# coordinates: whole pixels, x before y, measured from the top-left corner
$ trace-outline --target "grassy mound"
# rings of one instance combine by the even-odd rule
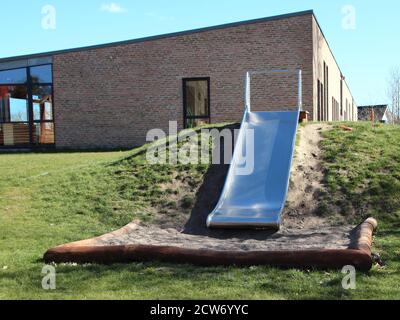
[[[368,124],[350,124],[355,130],[351,133],[342,132],[336,125],[334,130],[325,133],[326,139],[323,145],[325,156],[324,168],[329,191],[323,202],[328,207],[341,208],[346,219],[359,222],[362,217],[373,215],[380,220],[381,226],[376,239],[376,247],[387,264],[385,269],[374,268],[370,273],[357,275],[357,291],[344,291],[341,286],[342,274],[337,271],[328,272],[274,269],[266,267],[240,268],[201,268],[153,263],[106,266],[89,265],[83,266],[57,265],[57,290],[47,292],[41,288],[42,255],[47,249],[56,245],[91,237],[112,231],[137,218],[147,222],[172,224],[188,217],[197,190],[209,165],[163,165],[149,166],[145,164],[145,151],[148,146],[127,152],[100,152],[9,154],[0,154],[0,299],[21,298],[55,299],[68,298],[93,299],[150,298],[165,299],[184,298],[234,299],[243,298],[266,299],[399,298],[400,289],[392,284],[400,282],[400,252],[399,183],[400,127],[382,126],[373,128]]]
[[[324,202],[328,209],[327,214],[333,210],[339,212],[351,222],[358,222],[373,215],[384,223],[398,223],[400,219],[400,128],[396,126],[379,125],[374,127],[369,123],[350,124],[354,128],[354,132],[344,132],[337,124],[333,130],[324,133],[325,138],[323,142],[325,179],[328,190]]]

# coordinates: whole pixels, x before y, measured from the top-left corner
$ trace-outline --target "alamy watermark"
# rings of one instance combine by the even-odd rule
[[[211,129],[204,128],[199,130],[191,129],[184,130],[178,135],[178,123],[175,121],[170,121],[168,135],[163,129],[153,129],[148,132],[146,140],[153,143],[147,150],[146,157],[147,163],[151,165],[158,164],[167,164],[171,165],[182,164],[231,164],[232,160],[235,161],[235,175],[251,175],[254,171],[254,129],[234,129],[236,130],[225,129],[219,130],[215,128]],[[235,144],[237,149],[235,157],[233,152]]]
[[[54,266],[49,265],[45,265],[42,269],[41,273],[45,276],[42,279],[42,286],[43,290],[56,290],[56,270]]]
[[[344,277],[342,280],[342,286],[344,290],[356,290],[356,270],[354,266],[348,265],[346,266],[344,266],[342,270],[342,273],[346,275]]]
[[[344,6],[343,6],[341,11],[343,16],[342,21],[342,28],[345,30],[355,30],[356,28],[356,8],[352,5],[346,5]]]
[[[46,5],[42,7],[41,12],[42,16],[41,25],[44,30],[55,30],[57,26],[56,25],[56,8],[52,5]]]

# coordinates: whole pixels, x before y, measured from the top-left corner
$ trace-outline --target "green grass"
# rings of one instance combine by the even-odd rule
[[[326,138],[323,143],[325,151],[325,158],[326,182],[329,188],[329,203],[341,207],[343,215],[356,221],[372,215],[378,218],[385,223],[395,224],[399,227],[400,217],[400,132],[399,127],[379,125],[373,128],[369,123],[355,125],[355,131],[351,133],[345,133],[338,129],[324,134]]]
[[[344,208],[342,218],[357,222],[370,215],[376,216],[381,224],[376,240],[376,251],[380,252],[388,266],[384,269],[374,268],[371,272],[357,276],[357,291],[344,291],[341,286],[342,275],[339,271],[285,270],[266,267],[236,268],[203,268],[187,265],[174,265],[155,263],[137,263],[109,266],[87,265],[57,265],[57,290],[47,292],[41,288],[42,255],[47,249],[56,245],[100,235],[118,228],[136,218],[149,222],[157,220],[156,208],[172,207],[163,213],[167,215],[177,210],[188,216],[193,202],[194,191],[201,181],[208,165],[149,166],[144,163],[144,148],[123,152],[43,153],[23,154],[0,154],[0,299],[320,299],[341,299],[400,298],[400,263],[400,222],[399,183],[400,127],[386,127],[372,128],[367,124],[351,124],[356,129],[351,134],[337,129],[327,133],[324,144],[326,180],[332,196],[325,200],[327,206],[339,205]],[[179,180],[179,188],[174,184]]]

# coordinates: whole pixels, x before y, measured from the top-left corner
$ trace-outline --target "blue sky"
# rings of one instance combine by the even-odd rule
[[[396,0],[331,0],[327,1],[315,0],[206,0],[199,1],[167,0],[138,1],[132,0],[83,0],[56,0],[38,1],[15,0],[2,2],[1,9],[2,13],[1,24],[3,29],[0,50],[0,58],[4,57],[98,44],[172,32],[292,12],[313,9],[330,44],[358,104],[387,103],[386,84],[389,72],[392,67],[400,65],[400,43],[399,39],[400,35],[400,2]],[[51,4],[56,10],[56,29],[42,29],[42,7]],[[346,31],[342,26],[343,15],[342,8],[346,5],[352,5],[356,11],[355,29]]]

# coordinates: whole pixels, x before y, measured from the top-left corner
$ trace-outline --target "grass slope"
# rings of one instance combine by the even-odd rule
[[[236,268],[200,268],[192,266],[153,263],[105,266],[91,265],[57,265],[57,290],[45,292],[41,287],[42,255],[49,247],[102,234],[116,229],[137,218],[150,222],[163,218],[167,222],[188,216],[196,192],[208,165],[146,166],[144,160],[145,147],[129,152],[0,154],[0,299],[194,299],[198,298],[217,299],[303,299],[400,298],[400,289],[395,284],[400,282],[399,194],[400,174],[399,160],[400,150],[400,127],[384,126],[372,129],[369,124],[351,124],[355,129],[353,133],[345,133],[336,127],[333,131],[327,132],[324,144],[326,179],[331,195],[324,200],[325,207],[343,206],[343,218],[359,222],[363,217],[374,215],[380,220],[381,226],[376,241],[376,250],[381,253],[388,266],[384,269],[374,268],[370,273],[357,275],[357,291],[344,291],[341,286],[342,275],[339,271],[324,272],[320,271],[282,270],[266,267]]]

